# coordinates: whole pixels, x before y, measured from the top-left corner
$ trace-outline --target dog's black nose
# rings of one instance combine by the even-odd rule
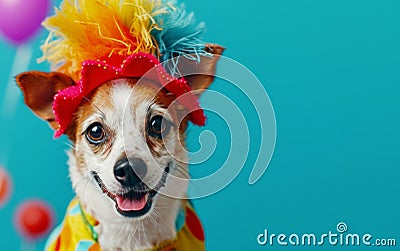
[[[114,169],[114,175],[117,180],[124,186],[131,187],[141,182],[141,181],[145,176],[147,172],[147,168],[145,162],[144,164],[143,160],[137,158],[133,158],[129,159],[125,157],[125,158],[121,159],[115,164]]]

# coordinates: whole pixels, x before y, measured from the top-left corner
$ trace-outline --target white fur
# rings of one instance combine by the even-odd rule
[[[170,162],[171,174],[183,178],[181,174],[175,170],[176,161],[164,148],[160,157],[153,156],[148,148],[144,134],[144,128],[147,112],[153,110],[159,113],[162,109],[150,99],[137,105],[135,95],[140,95],[134,87],[127,85],[124,79],[113,81],[112,92],[112,104],[92,104],[100,107],[101,111],[83,119],[83,127],[87,127],[95,121],[101,120],[115,131],[112,148],[106,159],[94,154],[85,138],[77,139],[74,151],[69,151],[69,170],[74,189],[86,211],[95,217],[101,223],[95,228],[99,235],[99,242],[103,250],[141,250],[151,248],[157,243],[174,239],[176,235],[175,224],[176,217],[181,205],[181,200],[170,198],[161,194],[172,190],[175,195],[183,197],[187,190],[187,183],[183,180],[179,183],[168,178],[165,186],[154,199],[152,209],[144,216],[137,218],[124,217],[116,211],[114,202],[102,192],[90,173],[92,171],[96,171],[109,191],[115,193],[121,189],[119,182],[114,178],[113,167],[125,150],[128,157],[139,157],[147,164],[148,172],[144,180],[150,187],[154,187],[161,178],[165,166]],[[186,158],[179,149],[179,135],[172,131],[164,143],[168,145],[168,150],[174,149],[180,160]],[[86,166],[79,166],[75,154],[78,152],[83,153],[85,163],[91,163]]]

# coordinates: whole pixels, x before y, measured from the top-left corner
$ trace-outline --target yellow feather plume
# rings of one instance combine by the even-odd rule
[[[165,10],[162,6],[162,0],[64,0],[60,8],[55,10],[55,15],[46,19],[43,24],[50,32],[49,36],[42,47],[43,56],[39,61],[49,61],[52,65],[53,69],[64,73],[70,75],[73,79],[78,80],[82,62],[90,59],[94,60],[107,55],[112,56],[114,53],[126,56],[139,51],[153,54],[157,52],[157,45],[150,33],[152,29],[160,29],[153,19],[155,15],[163,14]]]

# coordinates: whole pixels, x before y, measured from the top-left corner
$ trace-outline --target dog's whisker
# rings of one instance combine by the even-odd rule
[[[143,232],[144,234],[144,240],[145,238],[146,242],[149,242],[148,235],[147,237],[147,232],[143,223],[142,221]]]
[[[135,224],[135,226],[132,236],[136,236],[136,231],[137,233],[138,227],[140,225],[137,224]]]
[[[158,211],[158,210],[162,211],[167,210],[170,208],[166,206],[163,206],[165,207],[159,206],[155,207],[157,208],[157,212],[155,213],[159,213],[161,215]]]
[[[139,221],[138,224],[138,228],[139,232],[138,230],[139,235],[138,233],[139,237],[138,235],[139,239],[139,243],[141,243],[141,232],[142,228],[141,230],[142,225],[141,227],[141,221]]]
[[[190,175],[190,173],[187,167],[179,166],[181,165],[176,165],[175,169],[181,173],[181,174],[185,175],[185,178],[188,178]]]
[[[178,164],[179,162],[180,161],[176,161],[176,170],[184,176],[184,177],[190,181],[193,178],[197,179],[196,178],[196,177],[191,174],[190,173],[189,169],[185,167],[182,165]],[[197,184],[192,182],[191,185],[199,192],[200,192],[200,188],[196,185]]]
[[[190,170],[189,172],[188,166],[187,166],[183,164],[179,164],[179,161],[175,161],[175,164],[174,165],[176,170],[180,172],[185,178],[189,179],[191,175],[190,174]]]
[[[153,215],[150,217],[154,219],[154,225],[160,232],[161,230],[160,224],[157,222],[157,218],[159,222],[162,223],[164,222],[163,216],[162,218],[159,212],[158,214],[158,209],[155,209],[154,215]]]
[[[190,174],[186,171],[179,168],[177,168],[176,171],[178,171],[184,178],[189,179],[190,179]]]
[[[77,189],[78,189],[78,188],[81,184],[82,182],[86,181],[88,184],[90,180],[87,179],[87,177],[83,177],[75,184],[74,188]],[[84,188],[88,185],[87,184],[84,184],[83,187],[83,191],[87,188]]]
[[[74,149],[75,151],[75,145],[73,145],[73,144],[69,142],[61,141],[62,143],[66,145],[70,148]]]
[[[189,177],[190,176],[190,172],[187,167],[179,166],[177,166],[177,169],[183,174],[187,175]]]
[[[150,216],[153,218],[156,218],[161,222],[159,223],[156,223],[158,222],[154,219],[154,220],[155,224],[154,222],[156,229],[157,227],[160,231],[161,230],[160,226],[160,223],[164,223],[165,223],[165,220],[158,211],[158,207],[155,207],[154,210],[154,215]]]
[[[154,227],[156,228],[160,228],[159,227],[155,218],[153,215],[150,215],[149,217],[152,222]]]

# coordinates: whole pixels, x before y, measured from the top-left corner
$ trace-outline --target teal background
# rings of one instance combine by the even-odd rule
[[[197,19],[206,21],[207,27],[206,40],[228,47],[224,55],[238,61],[247,67],[261,80],[269,95],[275,111],[277,126],[277,140],[275,152],[267,171],[257,184],[251,186],[247,183],[252,167],[250,160],[237,178],[221,192],[194,202],[205,227],[208,250],[288,250],[296,247],[259,246],[255,238],[267,228],[271,233],[312,233],[319,234],[335,230],[338,222],[345,222],[351,233],[369,233],[378,238],[395,238],[400,246],[400,205],[398,195],[400,191],[400,21],[400,2],[396,0],[333,0],[317,1],[313,0],[249,1],[241,3],[226,0],[214,1],[186,1],[187,8],[196,13]],[[0,211],[0,250],[18,250],[22,244],[13,224],[13,214],[18,204],[29,198],[39,198],[49,202],[55,209],[57,223],[61,222],[66,206],[73,195],[68,178],[64,139],[53,140],[52,131],[26,108],[20,97],[15,116],[0,115],[0,164],[8,170],[14,183],[12,197]],[[0,100],[3,100],[16,48],[2,39],[0,45]],[[41,55],[38,47],[46,36],[42,30],[31,42],[35,59]],[[219,167],[210,163],[192,171],[199,176],[211,173]],[[321,250],[355,250],[357,247],[330,246],[326,244]],[[257,145],[257,125],[252,138],[256,144],[251,149],[249,158],[254,161]],[[33,59],[28,69],[48,71],[47,64],[38,65]],[[239,100],[238,104],[252,121],[251,109]],[[223,81],[216,81],[212,89],[224,92]],[[224,127],[213,127],[212,123],[207,127],[222,136]],[[222,148],[212,158],[222,159],[228,154]],[[200,129],[194,127],[189,136],[195,138]],[[394,248],[371,247],[371,250],[397,250]],[[226,94],[235,98],[235,91],[227,88]],[[43,249],[44,241],[38,241],[37,250]],[[197,147],[195,140],[191,139],[189,146]],[[311,250],[310,246],[296,249]],[[226,144],[222,137],[218,144]]]

